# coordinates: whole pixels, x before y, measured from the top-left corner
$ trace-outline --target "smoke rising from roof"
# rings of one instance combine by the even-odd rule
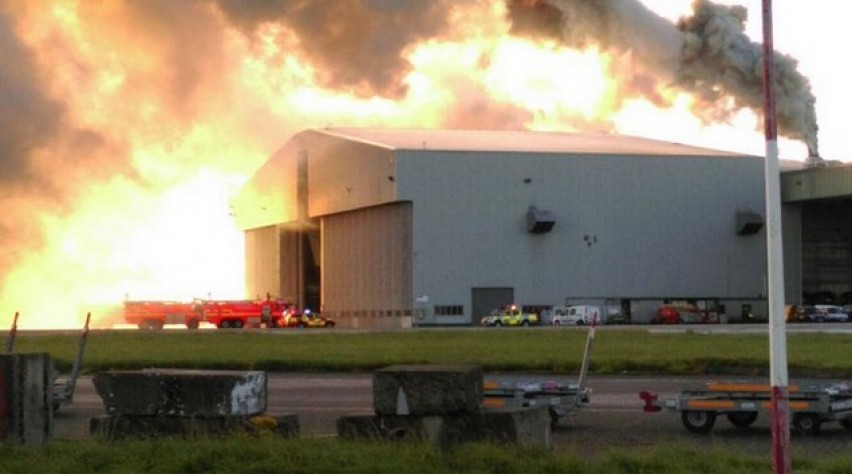
[[[693,112],[707,123],[724,122],[740,109],[747,108],[762,116],[763,97],[761,47],[745,35],[746,9],[738,6],[720,6],[705,0],[696,0],[693,4],[693,16],[682,18],[676,26],[661,18],[636,0],[513,0],[509,9],[515,33],[554,38],[571,47],[597,45],[619,57],[627,58],[626,64],[630,71],[622,70],[631,80],[626,83],[630,92],[663,106],[656,90],[658,85],[672,86],[695,95]],[[775,53],[776,106],[780,133],[790,138],[805,141],[811,157],[818,157],[815,100],[808,79],[797,71],[797,63],[792,57]]]

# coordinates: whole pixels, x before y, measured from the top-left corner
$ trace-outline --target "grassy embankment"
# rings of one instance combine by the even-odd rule
[[[157,367],[208,369],[246,369],[276,371],[368,371],[389,365],[433,363],[478,364],[488,371],[511,371],[576,373],[580,365],[586,338],[586,331],[535,329],[496,329],[489,331],[423,331],[368,333],[354,333],[329,331],[281,332],[166,331],[162,332],[94,332],[90,334],[84,361],[84,372],[89,373],[106,370]],[[748,334],[650,333],[642,329],[613,331],[604,329],[598,332],[591,363],[591,371],[596,374],[765,374],[768,366],[768,340],[766,335]],[[787,339],[791,376],[852,377],[852,335],[834,334],[790,334]],[[15,352],[49,352],[62,372],[69,370],[77,349],[77,335],[54,336],[27,333],[18,335]]]

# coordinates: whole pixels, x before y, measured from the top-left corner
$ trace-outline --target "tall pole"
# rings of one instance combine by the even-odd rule
[[[770,347],[770,365],[772,421],[771,423],[774,473],[789,474],[791,470],[791,461],[789,455],[790,434],[789,427],[788,381],[787,362],[786,335],[784,308],[784,290],[780,190],[780,177],[778,161],[777,129],[774,87],[774,52],[772,30],[772,9],[771,0],[763,0],[763,44],[764,120],[766,143],[765,178],[765,197],[767,221],[767,253],[769,329]]]

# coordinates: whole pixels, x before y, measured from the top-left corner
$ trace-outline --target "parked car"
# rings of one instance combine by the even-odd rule
[[[822,313],[813,306],[807,305],[805,306],[801,306],[799,310],[799,320],[806,322],[819,322],[824,320]]]
[[[822,320],[832,322],[845,322],[849,321],[849,315],[844,311],[842,307],[834,305],[815,305],[814,307],[822,316]]]
[[[291,312],[285,315],[281,322],[281,327],[300,328],[333,328],[337,322],[330,318],[324,317],[319,314],[311,312],[308,308],[301,312]]]
[[[599,306],[589,305],[574,305],[565,307],[555,307],[553,310],[553,315],[550,323],[555,326],[570,325],[585,325],[590,324],[594,321],[600,323],[600,318],[601,312]]]
[[[480,319],[480,325],[485,326],[492,326],[496,327],[507,326],[523,326],[538,325],[542,323],[537,314],[533,313],[525,313],[519,309],[517,305],[510,305],[504,308],[491,311],[489,315],[485,316]]]

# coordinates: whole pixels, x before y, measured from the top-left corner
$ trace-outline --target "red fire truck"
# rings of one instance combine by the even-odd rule
[[[127,323],[136,325],[143,330],[161,330],[165,324],[183,324],[189,329],[197,329],[203,317],[199,303],[190,303],[167,301],[124,301],[124,318]]]
[[[280,327],[282,318],[288,313],[295,310],[292,305],[282,300],[266,299],[264,300],[210,300],[201,302],[203,319],[219,328],[265,327],[270,328]]]

